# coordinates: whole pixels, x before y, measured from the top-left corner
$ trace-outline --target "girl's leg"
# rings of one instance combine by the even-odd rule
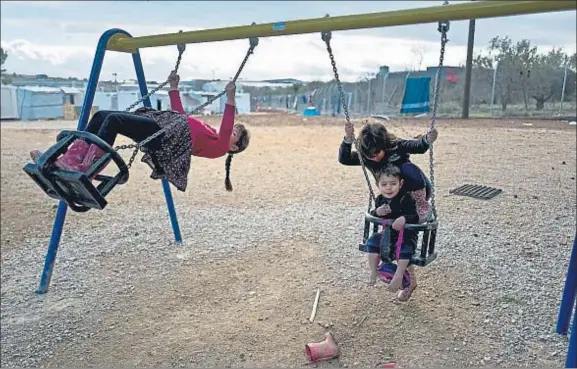
[[[427,200],[426,185],[424,174],[416,165],[410,162],[407,162],[400,167],[404,178],[404,186],[407,191],[415,201],[417,206],[417,212],[419,216],[419,223],[425,223],[431,210],[431,206]]]
[[[103,110],[104,111],[99,111],[97,112],[92,116],[85,129],[88,132],[97,135],[98,132],[103,123],[108,116],[115,113],[119,113],[117,111],[113,111]]]
[[[76,140],[71,145],[65,154],[56,161],[55,164],[59,168],[67,170],[80,170],[79,166],[82,162],[89,148],[89,144],[82,140]],[[98,135],[98,132],[108,116],[118,112],[114,111],[97,111],[92,117],[87,125],[85,130],[90,133]],[[30,153],[31,158],[36,163],[42,154],[41,150],[32,150]]]
[[[113,112],[106,115],[99,125],[97,135],[111,146],[114,144],[117,135],[120,134],[138,142],[142,141],[160,130],[160,126],[152,119],[135,115],[136,114],[121,112]],[[86,154],[79,170],[85,172],[99,159],[105,154],[97,145],[91,145]],[[98,120],[92,129],[96,129]],[[156,143],[153,141],[152,146]]]
[[[161,129],[154,120],[146,117],[142,117],[131,113],[112,111],[114,112],[102,111],[103,114],[96,119],[91,120],[91,124],[87,127],[87,131],[96,134],[110,145],[113,145],[117,135],[119,134],[130,138],[136,142],[140,142]]]

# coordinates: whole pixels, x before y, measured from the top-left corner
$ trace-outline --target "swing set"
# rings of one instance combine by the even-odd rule
[[[103,33],[98,42],[82,109],[76,131],[62,131],[57,137],[57,143],[45,152],[35,164],[28,163],[23,169],[48,196],[60,200],[54,223],[38,293],[47,293],[68,207],[77,212],[86,212],[92,209],[103,210],[107,204],[106,197],[115,186],[127,183],[130,170],[138,151],[146,151],[145,145],[162,134],[166,128],[138,143],[112,147],[98,137],[85,131],[106,50],[131,53],[139,86],[141,98],[126,108],[127,113],[141,103],[146,107],[151,107],[149,96],[167,85],[167,80],[148,93],[139,48],[177,45],[178,56],[174,71],[177,72],[187,44],[243,39],[249,39],[250,46],[233,80],[236,81],[258,44],[258,38],[319,32],[328,52],[346,121],[351,122],[331,43],[332,31],[362,29],[438,22],[438,30],[441,34],[441,43],[430,129],[435,128],[439,94],[440,75],[443,65],[449,21],[487,18],[559,11],[576,10],[576,1],[484,1],[429,7],[385,12],[310,19],[214,29],[135,37],[120,29],[110,29]],[[421,247],[411,263],[424,267],[436,259],[435,244],[438,223],[435,202],[435,185],[433,144],[429,150],[429,161],[432,214],[426,223],[418,225],[406,225],[405,229],[423,232]],[[78,137],[98,146],[107,153],[85,173],[55,169],[54,162]],[[372,232],[378,232],[380,227],[390,227],[388,223],[370,213],[375,196],[357,141],[353,140],[369,190],[369,201],[365,219],[362,248]],[[166,180],[161,179],[176,243],[181,243],[182,239],[169,184]],[[96,175],[94,179],[101,183],[95,187],[90,179],[112,160],[118,168],[118,173],[113,176]],[[572,297],[568,296],[563,303],[563,320],[560,324],[559,333],[566,334],[569,319],[567,312]],[[572,337],[566,365],[576,365],[570,358],[577,355],[575,345],[576,337]],[[223,90],[187,115],[195,114],[225,94]],[[127,165],[117,151],[125,149],[134,149]],[[567,296],[572,294],[574,301],[577,288],[567,279]],[[388,241],[383,249],[381,255],[388,253]],[[574,275],[576,266],[570,267],[569,275]]]

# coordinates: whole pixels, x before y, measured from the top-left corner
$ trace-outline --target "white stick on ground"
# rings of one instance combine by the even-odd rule
[[[316,297],[314,302],[313,307],[309,321],[312,322],[313,322],[316,315],[318,305],[320,294],[320,288],[317,289]]]

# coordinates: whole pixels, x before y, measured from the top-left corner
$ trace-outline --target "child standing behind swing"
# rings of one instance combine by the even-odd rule
[[[380,218],[393,220],[390,241],[390,257],[393,261],[398,254],[396,271],[388,286],[390,292],[398,292],[397,300],[406,301],[410,298],[417,285],[415,269],[410,263],[412,257],[415,252],[418,241],[418,232],[404,229],[401,250],[395,250],[400,230],[407,224],[418,224],[417,206],[415,201],[403,187],[404,182],[401,170],[398,166],[388,165],[376,175],[378,188],[380,193],[377,197],[375,203],[375,209],[372,213]],[[365,250],[368,254],[368,262],[370,271],[369,284],[373,286],[376,281],[380,257],[380,251],[382,232],[375,233],[367,240]],[[405,270],[410,274],[410,285],[399,292]]]
[[[424,154],[433,142],[437,139],[438,133],[436,129],[430,130],[427,134],[422,136],[418,139],[408,140],[398,138],[389,132],[383,124],[377,123],[371,123],[365,125],[360,131],[358,139],[361,153],[365,166],[376,176],[386,165],[393,164],[398,166],[401,170],[404,181],[404,188],[416,202],[419,216],[419,223],[425,223],[430,213],[431,207],[428,201],[430,194],[430,183],[420,168],[410,161],[410,154]],[[354,126],[350,123],[345,124],[345,136],[340,146],[338,159],[341,164],[349,166],[361,165],[358,154],[352,150],[352,144],[354,140]]]

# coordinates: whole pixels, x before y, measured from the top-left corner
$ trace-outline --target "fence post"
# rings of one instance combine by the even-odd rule
[[[367,116],[370,116],[371,108],[371,82],[372,78],[369,76],[368,80],[368,84],[367,101]]]
[[[463,102],[462,111],[462,119],[468,119],[469,117],[470,104],[471,84],[472,70],[473,50],[474,46],[475,24],[475,19],[471,19],[469,22],[469,26],[468,43],[467,49],[466,72],[465,81]]]
[[[385,103],[386,99],[386,86],[389,73],[388,73],[383,76],[382,97],[382,114],[386,114],[386,107]]]
[[[491,115],[493,115],[493,108],[495,97],[496,78],[499,65],[499,62],[496,62],[494,71],[493,76],[492,87],[491,96],[491,100],[490,105]]]
[[[559,115],[561,115],[563,111],[563,101],[564,103],[566,85],[567,77],[568,65],[569,57],[566,55],[565,59],[564,74],[562,89],[561,96],[560,107],[559,111]]]

